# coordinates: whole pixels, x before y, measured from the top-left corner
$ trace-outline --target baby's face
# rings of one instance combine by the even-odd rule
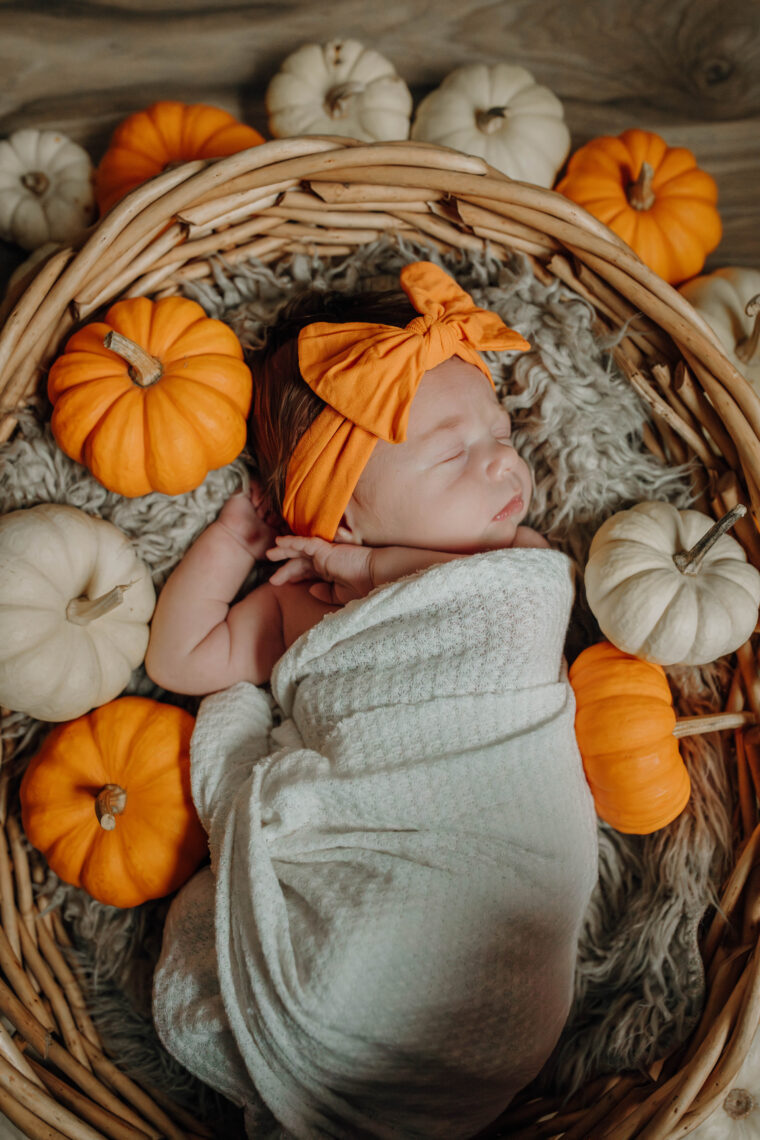
[[[398,445],[379,440],[361,477],[344,515],[353,539],[373,546],[398,545],[452,552],[470,553],[511,546],[518,526],[527,513],[532,493],[532,472],[510,444],[511,422],[485,375],[477,367],[455,356],[424,374],[412,404],[406,440]],[[336,542],[348,536],[339,529]]]

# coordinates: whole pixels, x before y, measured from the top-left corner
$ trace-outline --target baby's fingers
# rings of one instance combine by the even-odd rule
[[[281,560],[285,557],[291,557],[305,555],[311,558],[320,553],[322,549],[329,550],[330,544],[317,537],[306,537],[287,534],[277,536],[275,540],[276,545],[267,552],[267,556],[272,560]]]
[[[276,586],[291,582],[296,582],[311,579],[315,577],[310,559],[303,557],[295,557],[290,559],[276,570],[269,580],[271,584]]]

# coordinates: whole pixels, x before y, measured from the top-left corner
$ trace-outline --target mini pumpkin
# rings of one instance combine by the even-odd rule
[[[730,361],[760,393],[760,270],[741,267],[724,267],[686,282],[678,289],[709,324],[720,340]]]
[[[90,713],[53,729],[25,770],[20,789],[23,826],[30,843],[44,855],[53,871],[66,882],[82,888],[98,901],[118,907],[132,907],[173,892],[186,881],[207,854],[207,840],[192,803],[189,772],[189,744],[195,720],[186,710],[147,698],[127,696],[111,702]]]
[[[568,671],[576,699],[575,734],[598,815],[616,829],[624,833],[647,834],[666,826],[682,812],[690,796],[690,780],[673,733],[676,723],[670,689],[663,668],[624,653],[608,642],[601,642],[583,651]]]
[[[50,369],[47,392],[53,407],[51,426],[57,443],[68,456],[85,465],[104,486],[129,498],[155,491],[175,495],[197,488],[209,472],[234,460],[245,445],[247,417],[251,402],[252,380],[238,338],[224,322],[206,317],[200,305],[190,299],[170,297],[155,301],[140,297],[116,302],[102,321],[87,325],[73,335]]]
[[[288,56],[268,85],[266,97],[270,133],[277,138],[304,135],[335,135],[370,141],[396,140],[408,138],[412,101],[408,87],[397,74],[392,63],[377,52],[352,39],[336,39],[323,44],[306,44]]]
[[[132,189],[160,173],[168,166],[198,159],[211,159],[230,155],[264,142],[263,136],[222,109],[204,104],[189,104],[164,99],[127,117],[116,129],[95,173],[95,193],[100,210],[103,214]]]
[[[718,194],[715,179],[698,167],[694,153],[683,147],[670,147],[655,133],[633,128],[616,137],[604,136],[593,139],[577,150],[570,158],[566,174],[557,185],[556,190],[584,207],[621,237],[649,267],[671,284],[676,284],[701,272],[707,255],[720,244],[722,225],[716,206]]]
[[[561,102],[549,89],[536,83],[532,74],[521,66],[499,63],[494,65],[474,64],[462,67],[447,75],[439,87],[424,98],[417,110],[411,133],[412,138],[450,147],[480,157],[512,178],[550,187],[569,150],[570,137]]]
[[[717,523],[697,510],[679,510],[669,503],[645,502],[611,516],[597,531],[591,544],[585,575],[587,599],[605,637],[621,650],[658,664],[705,664],[737,649],[749,638],[757,622],[760,599],[760,572],[748,562],[742,546],[725,531],[747,510],[742,506],[736,507]]]
[[[42,504],[0,517],[0,704],[42,720],[57,721],[73,718],[118,696],[146,653],[155,596],[149,569],[136,555],[126,535],[114,525],[68,505]]]
[[[48,242],[68,242],[77,239],[94,218],[93,168],[87,151],[59,131],[25,128],[15,132],[0,142],[0,238],[17,244],[27,250],[34,250]]]

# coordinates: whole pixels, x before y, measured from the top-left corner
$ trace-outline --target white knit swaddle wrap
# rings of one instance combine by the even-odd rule
[[[574,704],[561,656],[572,599],[572,568],[566,556],[549,550],[508,550],[457,560],[387,586],[323,619],[284,654],[272,676],[272,692],[286,719],[274,731],[266,693],[244,683],[203,700],[191,748],[193,796],[210,838],[212,865],[190,881],[172,904],[154,987],[155,1022],[169,1051],[206,1081],[242,1104],[259,1094],[290,1133],[305,1140],[317,1137],[468,1137],[493,1118],[536,1073],[553,1047],[569,1010],[578,932],[596,876],[596,819],[573,734]]]

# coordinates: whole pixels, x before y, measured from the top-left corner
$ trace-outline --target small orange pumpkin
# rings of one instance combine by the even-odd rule
[[[263,136],[222,109],[204,104],[187,104],[177,101],[160,101],[127,117],[116,129],[95,173],[95,196],[102,214],[138,185],[162,172],[167,166],[192,160],[223,157],[263,143]]]
[[[57,443],[67,455],[86,466],[105,487],[129,498],[155,491],[174,496],[196,488],[210,471],[233,461],[244,448],[253,381],[237,337],[225,323],[207,317],[198,302],[173,296],[154,302],[143,296],[118,302],[109,309],[103,322],[89,324],[74,334],[52,366],[48,377],[48,396],[54,407],[50,425]]]
[[[672,285],[699,274],[708,254],[718,246],[722,235],[722,224],[716,207],[717,187],[713,177],[697,167],[694,153],[683,147],[669,147],[658,134],[634,128],[625,131],[618,137],[603,136],[592,140],[577,150],[570,158],[565,176],[557,183],[556,190],[581,205],[620,236],[648,266]]]
[[[129,696],[112,701],[85,715],[55,727],[25,771],[20,788],[23,826],[30,843],[44,855],[53,871],[64,881],[85,889],[93,898],[112,906],[131,907],[171,893],[187,880],[207,854],[207,840],[190,797],[189,746],[195,718],[180,708],[148,698]]]
[[[673,730],[677,724],[670,689],[663,668],[622,652],[604,640],[583,651],[570,668],[569,677],[576,696],[576,737],[598,815],[618,831],[646,835],[667,825],[679,815],[690,798],[690,781]]]

